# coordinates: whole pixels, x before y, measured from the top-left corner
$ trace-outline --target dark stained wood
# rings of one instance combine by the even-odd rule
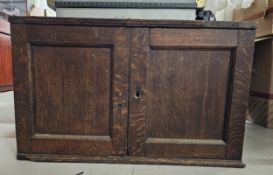
[[[227,86],[227,80],[231,55],[230,51],[202,51],[196,50],[192,51],[186,50],[175,50],[170,51],[162,50],[151,50],[151,55],[147,62],[149,69],[148,74],[146,79],[147,83],[146,92],[147,104],[146,126],[147,137],[156,138],[172,138],[195,139],[223,139],[223,131],[225,115],[225,106]],[[190,128],[186,126],[195,126]]]
[[[109,107],[111,102],[111,63],[113,58],[111,58],[111,48],[105,48],[62,46],[56,46],[52,45],[48,46],[37,45],[32,45],[33,71],[34,86],[36,109],[34,115],[34,133],[81,135],[110,135],[110,128],[111,112]],[[98,73],[100,77],[96,76]]]
[[[249,90],[251,77],[252,63],[253,59],[254,45],[253,41],[255,37],[255,33],[251,31],[247,30],[239,30],[237,51],[235,56],[236,58],[234,64],[234,70],[233,75],[234,73],[232,84],[231,100],[230,115],[228,123],[227,136],[228,147],[227,148],[227,158],[230,159],[237,160],[241,159],[242,155],[243,143],[245,124],[245,118],[248,104]]]
[[[10,19],[12,23],[13,63],[14,69],[15,104],[18,158],[42,161],[147,163],[212,166],[243,167],[241,160],[245,112],[247,104],[255,31],[253,23],[236,23],[220,22],[117,20],[42,18],[28,18],[15,17]]]
[[[196,139],[176,139],[148,138],[146,142],[145,143],[145,155],[146,157],[177,158],[204,158],[225,159],[226,148],[226,144],[224,141],[218,140]]]
[[[215,29],[213,28],[226,29],[256,29],[256,22],[232,22],[216,21],[212,22],[208,21],[191,21],[185,20],[187,21],[179,20],[140,20],[132,19],[134,20],[126,19],[123,20],[119,19],[91,19],[81,18],[83,19],[77,18],[59,18],[51,17],[53,18],[47,17],[24,17],[15,16],[8,18],[11,23],[35,24],[48,25],[58,25],[81,26],[101,26],[124,27],[153,27],[176,28],[210,28]]]
[[[12,46],[13,68],[13,75],[14,91],[15,115],[16,127],[17,149],[18,153],[31,153],[31,146],[30,139],[32,135],[32,126],[33,102],[31,101],[32,95],[30,85],[32,82],[29,76],[30,66],[28,55],[28,47],[26,43],[26,31],[24,25],[15,25],[11,27],[12,38],[11,36],[12,42]]]
[[[126,164],[130,163],[135,164],[158,164],[167,165],[171,164],[174,165],[197,166],[203,166],[224,167],[241,168],[245,167],[245,163],[244,165],[240,160],[230,160],[208,159],[186,159],[164,158],[157,158],[135,157],[130,157],[126,156],[122,157],[112,156],[111,157],[107,156],[83,156],[61,155],[55,155],[35,154],[18,154],[17,157],[20,160],[26,160],[50,162],[54,161],[55,162],[76,162],[99,163],[121,163]]]
[[[188,34],[186,37],[186,29],[151,29],[150,34],[146,31],[145,33],[140,31],[133,33],[133,38],[131,62],[131,102],[130,104],[129,129],[131,145],[130,155],[142,155],[151,157],[210,158],[225,158],[226,154],[226,143],[223,136],[224,132],[224,125],[226,118],[225,111],[226,107],[229,73],[232,56],[232,49],[220,49],[223,47],[229,47],[237,44],[237,30],[231,30],[227,31],[207,30],[188,30]],[[229,42],[224,42],[223,35],[217,35],[222,32],[227,34],[225,36],[231,36]],[[209,144],[205,142],[207,140],[216,140]],[[211,49],[199,49],[202,47],[208,46]],[[137,91],[140,91],[140,97],[136,98]],[[150,37],[150,43],[144,39]],[[225,45],[225,43],[231,43],[231,45]],[[153,142],[149,142],[149,140],[157,140]],[[213,37],[214,34],[220,37]],[[223,46],[220,44],[222,39]],[[217,141],[223,144],[217,144]],[[191,49],[184,49],[190,47]]]
[[[47,154],[56,154],[63,155],[61,154],[72,155],[85,155],[102,156],[113,155],[112,150],[114,149],[112,145],[112,140],[110,137],[107,139],[103,139],[103,137],[99,136],[97,138],[89,139],[88,137],[80,139],[79,138],[74,136],[66,138],[62,137],[55,139],[55,137],[49,135],[48,138],[42,138],[40,137],[34,138],[33,137],[31,141],[32,145],[32,152],[34,153]]]
[[[147,109],[146,106],[146,98],[141,98],[146,95],[145,89],[142,88],[146,86],[146,81],[142,77],[146,77],[147,69],[146,62],[149,57],[149,38],[146,36],[149,36],[149,28],[137,28],[132,30],[131,48],[130,65],[130,91],[129,116],[128,145],[129,155],[134,156],[144,156],[145,136],[145,131],[146,127],[145,126],[146,122],[145,118]]]
[[[52,32],[50,29],[37,26],[15,25],[13,30],[20,28],[25,31],[23,41],[18,35],[23,33],[15,32],[13,37],[15,45],[14,50],[15,55],[19,55],[24,51],[24,55],[14,61],[15,76],[25,79],[26,85],[22,90],[22,85],[15,81],[16,90],[15,95],[17,100],[18,94],[29,95],[21,99],[29,107],[26,114],[21,113],[17,114],[19,119],[29,123],[23,123],[32,127],[24,130],[24,126],[20,126],[21,121],[18,122],[17,132],[23,135],[27,135],[28,139],[18,137],[19,143],[22,142],[26,145],[20,148],[25,152],[28,150],[34,153],[65,154],[72,153],[86,155],[96,155],[97,152],[101,155],[123,155],[127,153],[127,145],[126,141],[127,135],[128,86],[129,68],[123,64],[129,63],[128,58],[129,51],[128,46],[129,39],[128,30],[124,28],[84,28],[78,27],[77,30],[81,31],[77,36],[71,35],[66,37],[62,34],[65,32],[72,33],[73,28],[66,27],[56,28]],[[25,65],[27,72],[20,72],[23,76],[16,73]],[[31,137],[35,134],[46,134],[47,138],[41,137]],[[20,109],[27,110],[16,103],[16,110]],[[90,141],[89,136],[94,136]],[[24,88],[29,88],[24,92]],[[59,136],[56,140],[56,135]],[[103,139],[107,136],[108,139]]]
[[[117,28],[115,33],[111,34],[115,41],[113,57],[113,72],[111,75],[114,81],[113,84],[113,100],[112,104],[113,112],[113,119],[112,123],[113,131],[112,135],[113,141],[113,145],[114,149],[113,151],[113,155],[127,155],[127,148],[128,114],[128,100],[129,84],[128,86],[129,78],[129,38],[130,38],[129,34],[129,30],[125,28]]]
[[[213,33],[211,29],[151,29],[150,40],[150,45],[153,47],[165,48],[165,47],[169,48],[171,47],[175,48],[188,47],[224,47],[222,48],[231,47],[235,47],[237,44],[237,36],[238,31],[236,30],[229,30],[225,29],[221,30],[214,30]]]

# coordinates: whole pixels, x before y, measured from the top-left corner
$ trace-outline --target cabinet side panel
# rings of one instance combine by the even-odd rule
[[[228,145],[227,152],[227,159],[241,159],[244,134],[245,124],[245,117],[248,103],[249,89],[251,77],[252,61],[253,57],[255,30],[239,30],[238,39],[238,44],[236,56],[234,77],[233,80],[233,91],[232,89],[230,116],[228,127],[227,138]]]

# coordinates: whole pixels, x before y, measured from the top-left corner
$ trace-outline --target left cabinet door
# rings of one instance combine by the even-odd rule
[[[128,60],[129,50],[129,31],[125,28],[113,28],[107,27],[39,25],[21,24],[12,24],[12,31],[15,101],[18,153],[80,155],[106,156],[115,155],[125,155],[127,152],[127,129],[128,107],[128,86],[129,64]]]

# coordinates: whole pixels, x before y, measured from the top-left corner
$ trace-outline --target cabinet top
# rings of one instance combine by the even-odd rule
[[[173,20],[139,20],[133,19],[135,20],[129,19],[105,19],[83,18],[63,18],[41,17],[10,17],[9,20],[12,24],[23,24],[46,25],[68,25],[75,26],[73,25],[80,26],[100,26],[123,27],[154,27],[177,28],[215,28],[238,29],[256,29],[256,22],[235,22],[213,21],[195,21]]]

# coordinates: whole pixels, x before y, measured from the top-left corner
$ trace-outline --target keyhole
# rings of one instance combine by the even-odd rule
[[[140,91],[136,91],[135,97],[138,98],[140,98],[141,94]]]

